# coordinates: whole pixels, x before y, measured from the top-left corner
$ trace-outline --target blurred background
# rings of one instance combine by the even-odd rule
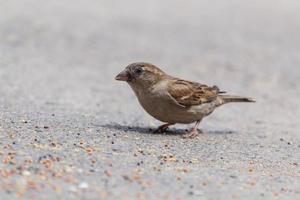
[[[54,124],[59,122],[61,126],[59,132],[62,136],[69,128],[75,133],[79,127],[84,128],[91,121],[102,131],[107,131],[101,125],[116,124],[124,126],[154,127],[160,123],[149,116],[139,106],[133,93],[127,85],[114,80],[115,75],[130,63],[140,61],[153,63],[172,75],[210,85],[218,85],[220,89],[230,93],[254,97],[258,102],[254,105],[230,105],[221,108],[201,124],[204,129],[221,131],[226,130],[247,133],[241,137],[256,137],[257,141],[271,136],[270,144],[283,136],[299,144],[300,92],[300,0],[244,0],[212,1],[206,0],[184,1],[180,0],[150,1],[132,0],[128,1],[80,0],[53,0],[49,1],[35,0],[0,0],[0,100],[2,131],[15,131],[26,141],[33,137],[31,132],[19,125],[8,125],[12,119],[16,121],[26,118],[39,124],[46,122]],[[49,119],[50,113],[57,116],[56,120]],[[6,135],[2,135],[2,141],[9,141]],[[50,135],[44,137],[54,138],[64,137]],[[18,147],[26,149],[25,142]],[[273,155],[271,150],[266,155]],[[253,147],[245,145],[249,150]]]
[[[210,1],[191,1],[187,2],[177,1],[132,1],[128,2],[92,0],[75,2],[70,0],[46,1],[29,0],[23,1],[12,0],[8,1],[0,1],[1,18],[0,23],[1,100],[17,103],[31,101],[38,106],[48,102],[57,103],[72,107],[91,110],[98,106],[97,111],[107,113],[106,104],[115,103],[109,114],[127,111],[116,106],[122,100],[133,98],[133,93],[124,86],[114,81],[114,76],[131,62],[146,61],[157,65],[173,75],[209,84],[216,84],[222,89],[230,92],[257,97],[260,102],[277,102],[276,107],[279,113],[294,116],[296,109],[286,110],[296,105],[284,102],[284,98],[295,99],[299,98],[299,61],[300,28],[299,13],[300,4],[297,0],[277,1],[246,1],[232,0],[224,2]],[[262,107],[268,112],[273,109],[268,108],[268,103]],[[120,99],[119,92],[125,97]]]
[[[172,74],[211,84],[217,84],[223,89],[268,98],[277,98],[299,92],[297,81],[299,77],[299,61],[300,27],[299,14],[300,3],[294,0],[282,1],[245,1],[233,0],[225,2],[195,1],[184,2],[180,1],[132,1],[128,2],[95,0],[83,1],[43,1],[29,0],[21,1],[0,1],[1,16],[0,23],[1,28],[0,33],[1,44],[0,48],[1,64],[1,89],[9,87],[7,93],[14,94],[13,88],[24,87],[21,92],[28,90],[34,90],[31,97],[28,93],[18,94],[19,98],[31,99],[43,101],[52,99],[54,94],[56,101],[63,103],[86,107],[111,99],[105,90],[115,85],[113,90],[126,89],[113,81],[114,75],[131,62],[140,61],[146,61],[157,65]],[[100,90],[105,94],[98,98],[88,98],[92,102],[87,102],[87,96],[93,95],[93,89]]]

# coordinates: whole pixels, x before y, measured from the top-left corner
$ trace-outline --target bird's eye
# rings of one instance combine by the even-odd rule
[[[144,71],[143,70],[142,68],[138,68],[134,70],[134,73],[136,74],[140,74]]]

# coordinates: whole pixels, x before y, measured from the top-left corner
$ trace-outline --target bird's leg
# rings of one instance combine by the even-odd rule
[[[173,123],[166,123],[168,124],[164,124],[160,126],[155,130],[154,129],[154,133],[163,133],[167,130],[169,126],[174,125]]]
[[[198,127],[201,121],[200,119],[199,121],[197,121],[195,125],[190,132],[187,133],[182,136],[184,138],[191,138],[191,139],[196,137],[199,133],[198,131]]]

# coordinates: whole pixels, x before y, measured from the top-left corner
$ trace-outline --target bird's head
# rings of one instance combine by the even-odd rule
[[[129,65],[121,72],[115,77],[116,80],[129,82],[128,83],[129,85],[137,87],[139,86],[144,87],[149,87],[158,82],[165,74],[162,70],[155,66],[149,63],[139,62],[135,63],[133,63]]]

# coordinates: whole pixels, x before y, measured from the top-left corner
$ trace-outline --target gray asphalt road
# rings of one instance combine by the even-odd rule
[[[300,2],[295,0],[276,1],[268,0],[215,2],[211,1],[137,1],[55,0],[51,1],[31,0],[0,0],[0,199],[114,199],[295,199],[300,199],[300,105],[300,46]],[[192,126],[177,125],[166,135],[151,134],[149,130],[161,124],[142,110],[129,87],[125,84],[114,81],[114,76],[128,64],[135,61],[147,61],[158,65],[171,74],[211,85],[215,84],[230,93],[250,96],[258,99],[256,104],[231,104],[220,108],[202,122],[201,127],[203,134],[193,140],[181,139],[180,134]]]

